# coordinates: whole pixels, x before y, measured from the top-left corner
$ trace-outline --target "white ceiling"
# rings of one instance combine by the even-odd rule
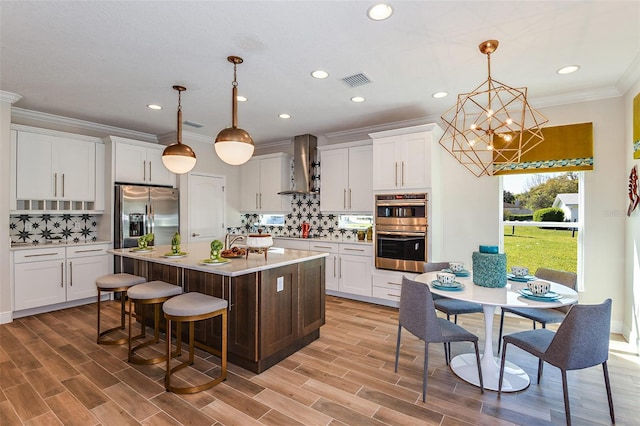
[[[492,57],[492,78],[514,87],[528,86],[529,98],[534,107],[621,95],[640,73],[640,1],[387,1],[395,8],[392,18],[376,23],[365,16],[372,1],[10,1],[0,1],[0,90],[22,95],[14,107],[99,123],[161,136],[176,132],[177,93],[170,87],[179,83],[189,89],[182,95],[183,119],[206,125],[199,130],[185,125],[185,131],[212,137],[231,124],[231,85],[234,67],[225,59],[231,54],[245,58],[238,68],[239,92],[250,100],[239,104],[239,126],[252,134],[257,144],[285,140],[301,133],[323,134],[393,122],[426,118],[436,119],[455,103],[457,94],[471,91],[488,77],[486,59],[477,46],[486,39],[499,39],[500,47]],[[363,72],[373,83],[351,89],[340,79]],[[562,76],[555,73],[558,68],[572,63],[582,66],[578,73]],[[322,68],[331,74],[327,80],[312,79],[309,72]],[[433,92],[445,90],[451,95],[442,99],[432,99]],[[145,107],[149,102],[163,105],[163,111],[153,111]],[[355,94],[367,98],[360,105],[349,101]],[[277,118],[281,112],[292,114],[290,121]]]

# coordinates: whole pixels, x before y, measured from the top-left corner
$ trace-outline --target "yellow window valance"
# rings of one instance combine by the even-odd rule
[[[502,164],[494,163],[493,168],[493,175],[536,173],[582,171],[593,169],[593,123],[580,123],[580,124],[546,127],[541,130],[545,140],[529,151],[523,154],[519,163]]]

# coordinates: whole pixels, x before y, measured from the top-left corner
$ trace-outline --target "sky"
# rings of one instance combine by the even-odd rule
[[[534,176],[537,174],[517,174],[513,175],[503,175],[503,190],[508,191],[515,195],[517,194],[521,194],[527,191],[531,186],[536,186],[528,183],[535,181]],[[554,177],[560,175],[560,173],[541,173],[540,175],[544,176],[548,178]]]

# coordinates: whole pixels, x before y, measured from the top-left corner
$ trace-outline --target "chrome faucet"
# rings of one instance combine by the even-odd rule
[[[245,236],[243,235],[233,235],[228,233],[225,235],[224,244],[224,250],[227,250],[231,248],[231,247],[236,241],[241,240],[245,240]]]

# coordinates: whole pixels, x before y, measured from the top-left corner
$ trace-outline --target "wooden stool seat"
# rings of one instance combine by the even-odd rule
[[[172,298],[163,304],[163,309],[166,320],[167,339],[165,389],[169,391],[182,394],[199,392],[210,388],[226,379],[227,369],[227,312],[228,302],[222,299],[196,292],[189,292]],[[171,385],[171,374],[194,363],[194,346],[220,357],[221,361],[221,373],[219,377],[200,385],[187,387],[179,387]],[[221,315],[221,351],[195,341],[194,332],[194,325],[196,321],[210,319]],[[181,353],[181,325],[184,321],[189,323],[189,359],[171,368],[171,321],[177,322],[177,354]]]
[[[97,308],[97,344],[109,345],[122,344],[127,342],[127,338],[111,340],[105,339],[106,336],[117,330],[124,330],[125,326],[125,302],[127,290],[132,286],[146,282],[146,278],[126,273],[118,273],[102,276],[96,279],[96,285],[98,293]],[[114,327],[104,331],[100,331],[101,315],[101,292],[116,292],[120,293],[121,303],[121,322],[120,326]]]
[[[145,358],[135,354],[135,352],[140,349],[159,342],[160,336],[160,307],[164,302],[173,297],[182,294],[182,288],[162,281],[152,281],[133,286],[128,289],[127,293],[129,300],[129,327],[128,350],[128,361],[135,364],[153,364],[166,360],[164,355],[152,358]],[[132,346],[133,341],[139,339],[146,337],[146,327],[144,315],[146,309],[146,305],[154,305],[154,338],[142,342],[135,346]],[[132,318],[133,314],[132,303],[137,304],[139,309],[136,313],[136,318],[141,322],[141,330],[140,334],[136,336],[132,336],[133,323]]]

